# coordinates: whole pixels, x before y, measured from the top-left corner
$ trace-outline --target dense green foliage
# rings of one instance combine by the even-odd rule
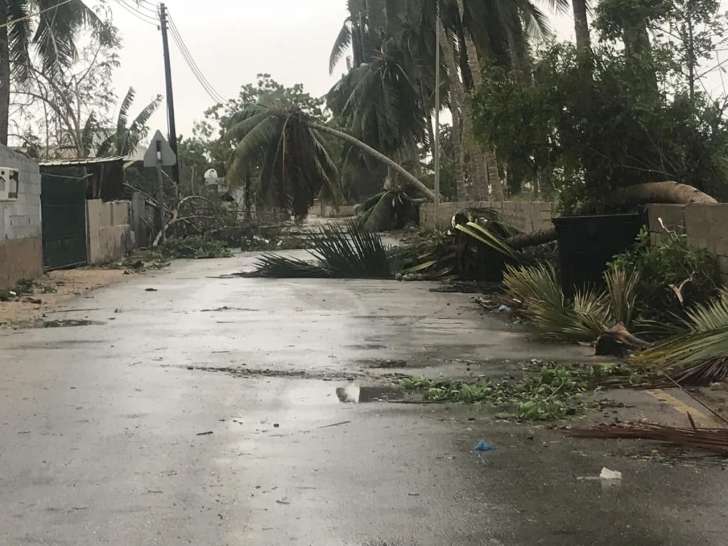
[[[651,242],[647,231],[643,230],[634,248],[614,259],[613,265],[629,271],[639,271],[638,298],[641,312],[644,318],[665,323],[674,323],[686,316],[686,310],[697,304],[706,304],[717,295],[721,284],[720,271],[716,257],[708,251],[689,245],[685,234],[666,233],[657,241]]]
[[[537,50],[530,68],[528,85],[518,73],[495,66],[488,67],[475,102],[475,124],[482,141],[494,146],[507,173],[509,188],[514,193],[524,190],[557,195],[565,212],[613,210],[608,199],[616,188],[648,181],[674,180],[695,186],[718,198],[728,198],[728,162],[728,127],[724,116],[727,102],[713,100],[704,90],[700,80],[711,71],[702,69],[700,63],[712,56],[725,31],[718,3],[712,0],[684,2],[678,0],[644,1],[605,0],[598,5],[596,22],[602,44],[592,49],[587,66],[575,47],[567,43],[552,44]]]

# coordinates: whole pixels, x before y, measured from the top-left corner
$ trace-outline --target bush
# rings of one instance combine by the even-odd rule
[[[649,233],[644,228],[638,237],[637,244],[629,251],[614,258],[612,264],[625,270],[639,272],[638,299],[641,304],[639,311],[642,317],[651,320],[670,323],[679,322],[678,318],[685,318],[685,309],[698,304],[705,304],[718,294],[721,283],[719,266],[716,257],[707,250],[691,247],[688,243],[686,235],[668,231],[656,244],[650,244]]]

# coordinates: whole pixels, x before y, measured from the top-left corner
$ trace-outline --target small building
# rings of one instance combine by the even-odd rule
[[[126,159],[123,155],[114,157],[71,159],[45,160],[40,162],[41,174],[82,179],[86,180],[86,199],[100,199],[105,202],[124,199],[125,195],[124,183],[125,179],[124,170]]]
[[[40,276],[43,271],[43,257],[41,211],[41,178],[38,166],[34,161],[21,154],[12,151],[0,144],[0,289],[13,288],[20,279],[30,279]]]

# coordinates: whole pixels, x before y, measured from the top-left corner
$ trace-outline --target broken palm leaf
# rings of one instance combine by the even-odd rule
[[[634,423],[632,424],[614,424],[608,425],[604,424],[586,428],[576,428],[569,431],[570,436],[585,438],[598,438],[602,439],[615,438],[640,439],[657,441],[683,447],[688,447],[706,450],[728,456],[728,428],[680,428],[648,423]]]
[[[649,367],[655,367],[668,371],[677,372],[706,361],[724,357],[728,354],[728,324],[720,328],[706,331],[691,332],[659,344],[632,357],[631,362],[637,365]]]
[[[692,332],[703,332],[720,328],[728,325],[728,289],[723,289],[717,299],[711,303],[706,305],[697,305],[692,309],[687,312],[688,318],[686,323]]]
[[[254,276],[280,278],[324,278],[329,277],[329,273],[325,269],[320,266],[301,259],[293,258],[275,254],[263,254],[256,262]]]
[[[466,225],[460,224],[455,225],[455,229],[475,239],[495,251],[515,261],[518,261],[514,251],[511,247],[488,230],[482,226],[474,222],[468,222]]]
[[[437,264],[440,261],[436,260],[430,260],[423,262],[411,267],[403,269],[402,273],[406,274],[411,273],[418,273],[426,270]]]

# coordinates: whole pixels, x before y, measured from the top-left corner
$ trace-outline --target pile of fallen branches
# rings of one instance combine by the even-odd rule
[[[728,428],[698,428],[694,426],[690,428],[680,428],[648,423],[632,423],[630,424],[603,424],[587,428],[576,428],[569,431],[570,436],[585,438],[614,439],[618,438],[652,440],[682,447],[701,449],[728,456]]]
[[[412,247],[401,271],[401,279],[406,280],[429,280],[451,278],[482,281],[501,282],[505,265],[520,263],[520,256],[511,244],[511,240],[519,240],[520,235],[517,230],[500,219],[497,212],[491,209],[467,209],[459,212],[453,216],[450,229],[421,237]]]

